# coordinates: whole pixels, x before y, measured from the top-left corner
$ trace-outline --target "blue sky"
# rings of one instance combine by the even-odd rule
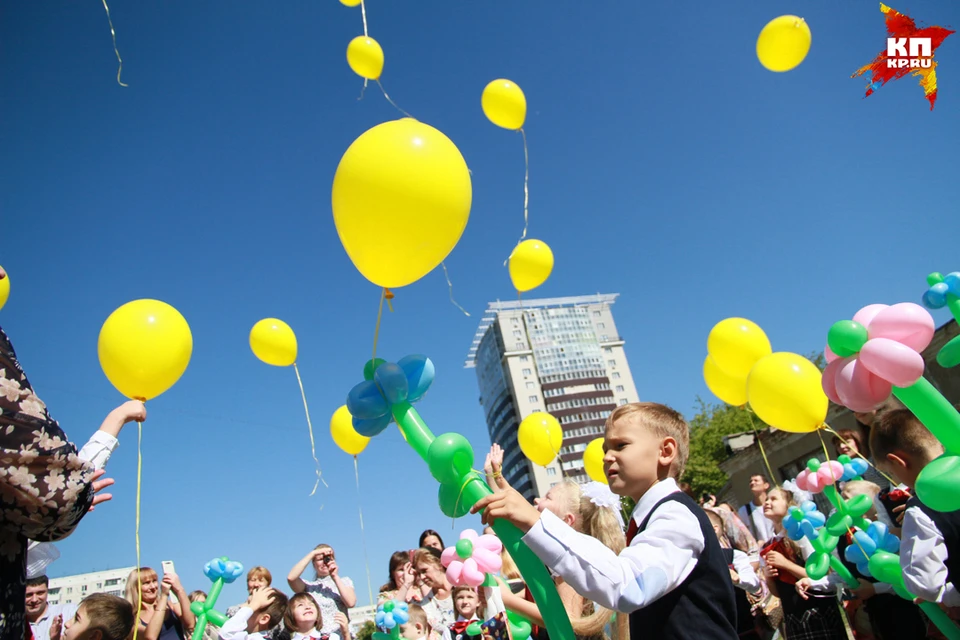
[[[395,312],[384,318],[378,354],[393,360],[409,353],[427,353],[437,365],[437,381],[418,408],[433,432],[458,431],[470,438],[481,460],[488,444],[473,371],[461,367],[486,301],[515,298],[502,262],[521,232],[523,160],[520,138],[485,121],[479,93],[492,78],[510,77],[527,93],[531,172],[530,234],[552,245],[557,266],[539,296],[620,292],[615,314],[641,398],[668,403],[689,414],[698,395],[708,395],[700,373],[708,329],[722,318],[741,314],[764,326],[776,350],[820,350],[830,324],[873,302],[919,301],[928,271],[960,269],[949,231],[956,228],[960,139],[960,36],[951,36],[937,52],[940,97],[933,113],[913,78],[894,82],[864,101],[864,80],[849,77],[886,45],[878,2],[585,3],[369,1],[369,31],[386,50],[384,85],[401,107],[450,136],[472,168],[474,194],[471,222],[447,262],[458,301],[474,314],[468,319],[450,304],[441,270],[396,293]],[[291,566],[316,544],[328,541],[367,601],[352,459],[334,447],[326,426],[370,356],[379,291],[356,272],[338,241],[330,209],[330,185],[341,154],[362,131],[400,115],[374,90],[357,102],[361,82],[346,66],[344,48],[361,30],[360,13],[331,0],[267,3],[115,0],[111,5],[128,88],[119,88],[106,18],[98,3],[54,1],[9,3],[0,28],[2,254],[14,288],[0,317],[34,385],[71,438],[81,444],[121,399],[102,374],[95,350],[100,325],[113,309],[134,298],[155,297],[177,306],[192,326],[195,345],[191,366],[175,388],[149,404],[144,433],[142,563],[153,567],[172,558],[188,589],[209,587],[201,566],[216,555],[268,566],[280,584]],[[426,526],[453,538],[472,519],[452,525],[436,507],[436,481],[394,428],[377,437],[360,457],[361,491],[374,593],[386,578],[389,553],[413,546]],[[135,427],[127,427],[108,470],[117,480],[113,502],[100,508],[65,542],[51,576],[134,564]],[[267,367],[251,355],[246,338],[254,321],[279,316],[294,327],[327,488],[308,498],[314,471],[294,371]],[[786,75],[766,72],[754,57],[755,38],[766,21],[786,12],[804,16],[813,30],[813,48],[803,65]],[[960,26],[960,5],[933,0],[893,5],[929,25]],[[223,607],[240,601],[245,592],[239,582],[223,592]]]

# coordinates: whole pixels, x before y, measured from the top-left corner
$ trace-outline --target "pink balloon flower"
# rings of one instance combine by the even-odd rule
[[[441,561],[446,568],[446,577],[453,586],[470,586],[477,587],[484,583],[486,573],[498,573],[502,564],[501,556],[502,544],[496,536],[487,534],[479,535],[473,529],[466,529],[461,534],[456,546],[448,547],[442,552]]]
[[[830,461],[820,465],[816,471],[805,469],[799,473],[794,482],[801,490],[816,494],[822,492],[826,486],[832,485],[841,480],[843,476],[844,470],[843,465],[837,461]]]

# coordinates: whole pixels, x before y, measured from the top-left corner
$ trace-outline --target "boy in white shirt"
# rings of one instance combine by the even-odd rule
[[[597,539],[575,531],[547,510],[542,513],[530,504],[501,477],[497,478],[498,492],[479,501],[471,512],[483,511],[484,524],[503,517],[525,532],[524,542],[549,567],[583,596],[605,607],[629,613],[632,638],[733,640],[737,639],[734,593],[728,566],[708,518],[694,500],[679,490],[676,479],[682,474],[689,448],[689,428],[679,412],[657,403],[634,403],[618,407],[606,421],[604,466],[612,492],[629,496],[637,501],[626,535],[628,545],[618,556]]]
[[[246,604],[232,617],[227,620],[220,629],[220,640],[264,640],[264,633],[276,626],[282,620],[288,600],[284,594],[274,589],[260,589],[252,594]]]

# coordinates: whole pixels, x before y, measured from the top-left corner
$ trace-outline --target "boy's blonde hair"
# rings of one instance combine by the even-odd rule
[[[133,631],[135,619],[134,607],[126,600],[117,596],[104,593],[96,593],[89,596],[82,601],[79,608],[83,609],[88,620],[88,629],[95,629],[100,630],[104,640],[126,640]]]
[[[689,427],[681,414],[675,410],[663,404],[648,402],[637,402],[620,406],[611,413],[606,422],[605,428],[608,428],[619,420],[634,418],[638,424],[652,432],[659,438],[672,437],[677,443],[677,454],[669,470],[669,476],[677,480],[683,474],[689,453]]]
[[[266,580],[268,586],[272,585],[272,574],[266,567],[260,566],[255,566],[248,571],[246,578],[248,582],[253,579],[262,578]]]
[[[914,458],[916,463],[925,465],[943,453],[943,444],[907,409],[896,409],[884,413],[878,422],[873,425],[870,436],[870,448],[876,461],[882,464],[889,454],[905,453]]]
[[[422,607],[418,604],[414,603],[409,603],[408,608],[408,622],[403,624],[414,624],[418,623],[422,625],[425,633],[429,634],[432,630],[428,622],[426,614]]]
[[[308,600],[317,609],[317,619],[314,626],[315,630],[319,631],[323,628],[322,612],[320,606],[311,594],[305,592],[301,592],[294,595],[287,601],[283,615],[284,627],[292,632],[298,631],[293,616],[293,610],[296,603],[303,600]],[[272,623],[271,626],[276,626]]]
[[[881,489],[879,486],[872,482],[861,480],[852,480],[845,483],[843,487],[843,493],[851,496],[866,495],[872,498],[876,497],[879,493]]]

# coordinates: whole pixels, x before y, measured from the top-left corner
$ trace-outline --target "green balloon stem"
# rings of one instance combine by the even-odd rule
[[[206,612],[200,614],[197,618],[195,628],[191,636],[191,640],[201,640],[204,634],[207,624],[207,616]]]
[[[435,437],[414,408],[407,402],[402,402],[393,406],[393,415],[408,444],[426,461],[429,448]]]
[[[222,577],[214,581],[210,592],[204,604],[209,603],[209,606],[205,607],[208,611],[216,606],[216,602],[221,592],[224,585],[224,581]]]
[[[846,503],[837,491],[835,485],[830,484],[823,488],[823,492],[832,505],[836,508],[839,513],[846,514],[847,512]]]
[[[960,414],[936,389],[927,379],[922,377],[915,384],[905,388],[893,387],[893,393],[930,431],[943,445],[947,453],[960,454]]]
[[[207,612],[208,623],[210,622],[217,626],[222,627],[228,618],[223,614],[215,610],[211,610]]]
[[[830,567],[843,579],[847,586],[853,589],[858,589],[860,585],[858,581],[838,557],[830,554]]]
[[[960,630],[957,626],[941,608],[938,604],[930,602],[920,602],[920,608],[948,640],[960,640]]]

